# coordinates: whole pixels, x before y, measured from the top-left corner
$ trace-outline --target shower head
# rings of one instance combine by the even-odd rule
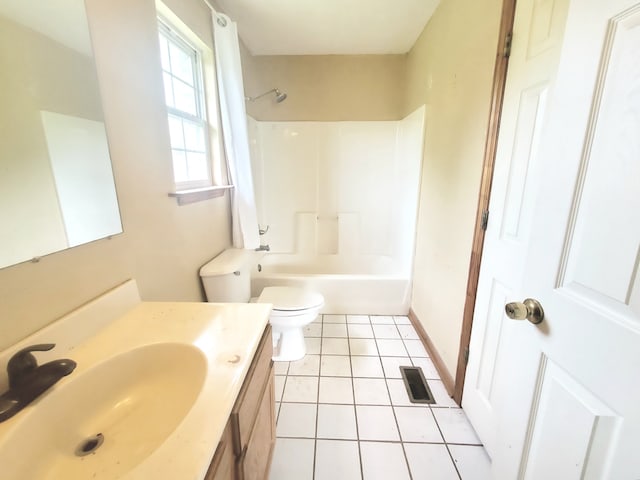
[[[275,89],[276,98],[275,99],[276,102],[279,103],[283,102],[287,97],[287,94],[283,92],[281,92],[277,89]]]
[[[284,101],[287,97],[287,94],[283,92],[276,88],[274,88],[262,94],[261,94],[254,97],[245,97],[245,100],[252,102],[262,97],[271,93],[275,93],[276,97],[275,98],[276,103],[280,103]]]

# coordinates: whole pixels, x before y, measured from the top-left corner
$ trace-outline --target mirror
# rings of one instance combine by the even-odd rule
[[[122,232],[121,223],[106,136],[97,76],[83,0],[50,0],[43,2],[28,0],[0,0],[0,226],[0,264],[1,268]]]

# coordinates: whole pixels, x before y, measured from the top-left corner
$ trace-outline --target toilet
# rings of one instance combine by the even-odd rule
[[[273,305],[269,320],[272,328],[274,352],[273,361],[293,361],[305,357],[306,347],[303,332],[303,328],[316,319],[325,301],[321,294],[296,287],[282,286],[265,287],[255,301],[262,303],[269,303]],[[221,302],[244,303],[251,301],[251,270],[265,253],[239,249],[228,249],[200,268],[200,274],[208,302]]]

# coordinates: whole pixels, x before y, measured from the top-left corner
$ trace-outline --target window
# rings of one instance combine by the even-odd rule
[[[161,19],[159,23],[159,36],[165,97],[167,107],[174,176],[177,191],[211,186],[213,182],[212,173],[210,127],[208,122],[204,84],[202,53],[194,44],[178,33]]]

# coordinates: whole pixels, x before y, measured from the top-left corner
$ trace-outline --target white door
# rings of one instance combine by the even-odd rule
[[[494,381],[503,341],[504,305],[520,291],[529,241],[535,196],[540,172],[540,159],[539,150],[542,127],[546,118],[550,87],[556,75],[569,0],[518,0],[514,26],[513,42],[506,84],[489,210],[490,215],[484,243],[462,405],[490,456],[493,456],[498,412],[495,407]]]
[[[522,301],[526,296],[538,299],[545,310],[545,320],[537,326],[525,321],[508,320],[496,307],[475,330],[483,303],[476,305],[469,364],[477,374],[466,382],[463,404],[482,439],[489,439],[494,478],[568,479],[577,478],[640,479],[640,316],[640,282],[637,278],[640,258],[640,4],[635,0],[571,0],[561,29],[560,56],[547,97],[547,106],[535,144],[535,174],[519,192],[524,203],[534,198],[535,208],[510,208],[514,197],[513,177],[506,182],[503,213],[498,221],[501,234],[510,212],[516,211],[519,226],[526,225],[522,258],[501,268],[514,271],[507,281],[489,273],[501,270],[489,264],[481,277],[482,291],[493,291],[504,282],[505,301]],[[475,424],[482,375],[489,375],[490,425]],[[537,12],[563,10],[562,6],[552,0],[535,1],[528,20],[534,26]],[[496,293],[484,304],[499,303]]]

